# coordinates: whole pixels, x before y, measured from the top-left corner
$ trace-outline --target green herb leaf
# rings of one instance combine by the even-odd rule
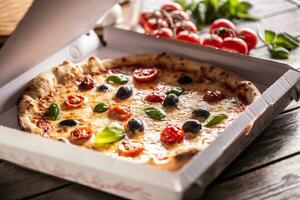
[[[160,108],[150,107],[148,107],[144,109],[144,111],[150,118],[158,120],[166,120],[167,116],[166,112]]]
[[[98,135],[96,135],[95,141],[94,143],[96,147],[100,147],[104,145],[102,144],[107,144],[115,142],[121,140],[125,136],[124,132],[125,132],[123,127],[118,123],[114,123],[109,126],[104,128]]]
[[[127,83],[129,81],[129,77],[127,75],[121,74],[113,74],[115,75],[110,75],[110,76],[106,78],[106,80],[108,83],[123,84]]]
[[[53,103],[48,107],[47,114],[46,112],[47,117],[53,120],[57,120],[60,116],[60,108],[58,104],[54,103]]]
[[[275,45],[277,47],[282,47],[288,50],[292,50],[298,47],[299,47],[299,46],[298,42],[294,40],[287,35],[283,33],[279,33],[276,38]]]
[[[174,95],[180,96],[182,93],[183,95],[184,89],[180,87],[174,87],[176,88],[172,88],[166,92],[167,95],[172,94],[176,94]]]
[[[252,7],[252,4],[248,2],[240,2],[236,7],[236,12],[244,13],[248,13],[249,9],[253,8]]]
[[[273,31],[269,30],[265,30],[265,42],[269,45],[271,45],[274,41],[276,37],[276,33]]]
[[[207,127],[220,123],[221,121],[229,117],[225,114],[216,114],[218,115],[214,115],[208,119],[208,120],[204,126]]]
[[[101,113],[107,111],[109,109],[109,105],[103,102],[98,103],[94,108],[93,111],[96,112]]]
[[[187,11],[189,9],[190,5],[189,1],[187,0],[175,0],[175,2],[179,4],[184,11]]]
[[[291,53],[286,49],[282,47],[274,48],[272,48],[272,47],[268,49],[270,53],[272,58],[279,59],[287,59],[289,57],[289,53]]]

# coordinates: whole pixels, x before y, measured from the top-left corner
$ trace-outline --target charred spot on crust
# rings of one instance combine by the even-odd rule
[[[127,62],[127,58],[123,57],[121,59],[122,62]]]
[[[213,71],[215,67],[214,66],[210,66],[209,69],[210,74],[212,71]]]
[[[199,150],[195,149],[191,149],[188,151],[179,153],[174,157],[175,161],[180,163],[181,162],[187,161],[191,159],[193,156],[199,152]]]
[[[163,52],[163,53],[156,55],[158,56],[154,59],[156,60],[161,59],[159,58],[163,57],[167,55],[166,52]]]

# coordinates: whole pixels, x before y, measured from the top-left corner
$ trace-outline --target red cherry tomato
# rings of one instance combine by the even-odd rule
[[[127,107],[125,108],[126,107],[121,107],[117,105],[114,105],[113,107],[112,105],[108,111],[108,116],[113,119],[121,121],[125,121],[130,118],[132,114],[130,110],[131,109]]]
[[[52,127],[51,127],[50,123],[45,120],[41,118],[42,119],[38,119],[37,123],[37,127],[38,127],[44,132],[42,133],[47,133],[51,131]]]
[[[189,31],[190,32],[197,32],[197,28],[195,24],[193,22],[189,21],[179,21],[175,23],[176,33],[177,34],[185,30]]]
[[[80,80],[81,81],[79,85],[78,86],[79,89],[82,90],[89,90],[95,87],[96,84],[95,83],[93,79],[91,78],[85,77]]]
[[[222,44],[221,49],[232,52],[237,53],[244,54],[248,54],[248,49],[247,45],[245,41],[239,38],[235,38],[227,37],[229,38],[225,38]]]
[[[244,29],[240,29],[239,32],[241,36],[241,40],[242,39],[246,42],[248,47],[248,51],[249,51],[255,47],[257,43],[257,36],[256,34],[252,29],[248,28],[242,28]]]
[[[160,102],[158,103],[163,102],[164,98],[161,96],[157,94],[153,93],[149,94],[145,97],[145,99],[146,101],[151,102]]]
[[[152,18],[148,20],[147,23],[144,24],[143,27],[144,28],[146,33],[152,33],[154,30],[162,28],[167,28],[168,26],[168,24],[165,20],[156,18]]]
[[[170,13],[170,17],[172,18],[174,22],[181,21],[186,21],[190,19],[188,14],[185,12],[181,10],[175,10]]]
[[[133,71],[133,77],[136,82],[143,83],[151,82],[155,80],[157,78],[158,74],[158,69],[154,67],[150,67],[152,68],[138,68]]]
[[[203,40],[203,41],[202,45],[205,46],[216,48],[220,48],[222,46],[223,40],[222,38],[217,35],[213,34],[214,35],[211,35]]]
[[[165,38],[169,39],[173,38],[173,33],[171,29],[167,28],[160,28],[162,29],[157,29],[152,32],[151,34],[156,36]]]
[[[164,4],[161,8],[161,10],[166,10],[164,11],[170,12],[176,10],[182,10],[181,6],[177,3],[173,2],[168,3]]]
[[[135,157],[139,155],[143,152],[144,149],[143,144],[137,141],[128,140],[124,139],[126,140],[121,141],[119,145],[118,150],[120,156],[129,157]]]
[[[168,125],[167,127],[162,130],[160,137],[161,142],[165,143],[166,144],[173,144],[178,143],[182,141],[184,137],[184,133],[182,129],[176,126],[172,125]]]
[[[235,37],[236,35],[236,28],[234,24],[230,21],[226,19],[220,18],[222,19],[218,19],[213,22],[210,27],[210,34],[214,34],[218,35],[223,39],[227,37]]]
[[[70,141],[75,144],[81,144],[85,142],[90,139],[91,135],[92,137],[92,133],[91,129],[87,128],[80,127],[75,129],[71,132],[70,137]]]
[[[199,35],[196,33],[187,31],[183,31],[179,33],[176,37],[177,40],[179,40],[192,43],[201,44],[201,40]]]
[[[64,101],[66,108],[72,109],[73,108],[77,108],[81,107],[84,103],[84,97],[80,95],[70,95],[66,97],[65,97]]]
[[[210,90],[208,91],[204,94],[203,99],[204,100],[210,103],[219,101],[225,98],[224,94],[220,91],[217,90],[211,91]]]

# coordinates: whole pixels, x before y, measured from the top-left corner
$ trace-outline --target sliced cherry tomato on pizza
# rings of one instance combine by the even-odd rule
[[[84,127],[77,127],[79,128],[75,128],[71,133],[69,138],[72,143],[77,144],[81,144],[85,142],[91,138],[92,134],[92,132],[90,128]]]
[[[152,18],[148,20],[147,23],[144,24],[143,27],[146,33],[152,33],[154,30],[162,28],[166,28],[168,27],[168,23],[165,20],[157,18]]]
[[[177,33],[176,39],[182,41],[188,42],[190,43],[201,44],[201,40],[200,36],[196,33],[187,31],[184,31],[180,32],[178,35]]]
[[[248,52],[249,51],[255,47],[257,43],[257,36],[256,34],[252,29],[248,28],[244,28],[239,30],[240,38],[244,40],[247,44],[248,48]]]
[[[164,11],[170,12],[176,10],[182,10],[181,6],[177,3],[173,2],[168,2],[170,3],[163,4],[161,8],[161,10],[166,10]]]
[[[235,38],[227,37],[229,38],[225,38],[222,44],[221,49],[232,52],[237,53],[244,54],[248,54],[248,47],[245,41],[239,38]]]
[[[217,35],[213,34],[211,35],[203,40],[203,41],[202,45],[205,46],[211,47],[214,48],[220,48],[222,46],[223,40],[222,38]]]
[[[175,23],[176,33],[177,34],[181,32],[186,30],[190,32],[197,32],[197,28],[195,24],[193,22],[189,21],[179,21]]]
[[[124,121],[130,118],[132,114],[129,107],[121,107],[117,105],[113,105],[113,107],[112,105],[108,111],[108,116],[113,119],[121,121]]]
[[[207,90],[203,97],[203,101],[204,100],[210,103],[219,101],[225,98],[225,95],[220,91],[216,90],[210,91],[212,90],[208,90],[208,92]]]
[[[73,108],[77,108],[81,107],[84,103],[85,98],[83,96],[79,95],[70,95],[66,97],[65,97],[64,101],[66,108],[73,109]]]
[[[154,67],[150,67],[152,68],[138,68],[134,70],[133,75],[134,80],[139,83],[145,83],[154,81],[158,76],[158,69]]]
[[[226,19],[221,18],[216,20],[211,24],[209,32],[211,33],[209,34],[214,34],[218,35],[223,39],[227,37],[235,37],[236,35],[236,28],[234,24],[230,21]]]
[[[130,140],[124,139],[124,140],[120,142],[118,150],[120,156],[129,157],[135,157],[141,154],[144,150],[143,144],[137,141]]]
[[[161,96],[157,94],[153,93],[150,94],[149,94],[145,97],[145,101],[152,102],[159,102],[159,103],[163,102],[164,98]]]
[[[162,130],[160,137],[161,142],[165,143],[166,144],[173,144],[181,142],[184,138],[185,135],[182,129],[176,126],[172,125],[168,125],[167,127]]]
[[[78,86],[79,89],[82,90],[89,90],[95,87],[96,85],[95,81],[91,78],[85,77],[83,79],[82,77],[80,84]]]
[[[163,27],[163,28],[158,29],[154,30],[151,34],[152,35],[165,38],[169,39],[173,38],[174,35],[171,29]]]

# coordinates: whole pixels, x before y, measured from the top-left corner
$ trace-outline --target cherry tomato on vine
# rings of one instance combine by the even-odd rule
[[[239,38],[235,38],[229,37],[227,38],[225,38],[222,44],[221,49],[232,52],[237,53],[244,54],[248,54],[248,49],[247,45],[245,41]]]
[[[173,34],[172,30],[168,28],[160,28],[162,29],[157,29],[152,32],[151,35],[155,35],[156,36],[165,38],[169,39],[173,38],[174,35]]]
[[[186,30],[190,32],[197,32],[197,28],[195,24],[193,22],[189,21],[179,21],[175,23],[176,33],[177,34],[181,32]]]
[[[167,127],[162,130],[160,137],[161,142],[165,143],[166,144],[173,144],[178,143],[182,141],[184,137],[184,133],[182,129],[176,126],[172,125],[168,125]]]
[[[218,35],[223,39],[227,37],[235,37],[236,35],[236,28],[234,24],[230,21],[226,19],[221,18],[214,21],[210,26],[210,31],[209,29],[210,34],[214,34]]]
[[[190,19],[189,15],[185,12],[181,10],[175,10],[170,13],[170,17],[172,18],[174,22],[181,21],[185,21]]]
[[[137,141],[128,140],[124,139],[126,140],[121,141],[119,145],[118,150],[120,156],[129,157],[135,157],[141,154],[142,153],[144,149],[143,144]]]
[[[187,31],[184,31],[180,32],[178,35],[177,33],[176,39],[179,40],[183,41],[197,44],[201,44],[201,40],[200,36],[196,33]]]
[[[205,46],[216,48],[220,48],[222,46],[223,40],[222,38],[217,35],[213,34],[211,35],[203,40],[203,41],[202,45]]]
[[[177,3],[173,2],[169,2],[171,3],[167,3],[163,5],[162,4],[161,10],[166,10],[164,11],[170,12],[176,10],[182,10],[181,6]]]
[[[248,28],[244,28],[239,30],[240,36],[240,38],[244,40],[247,44],[248,48],[248,52],[249,51],[255,47],[257,43],[257,36],[256,34],[252,29]]]
[[[146,33],[151,33],[155,30],[158,29],[166,27],[165,28],[169,27],[168,26],[168,24],[165,20],[156,18],[150,18],[152,19],[148,19],[148,20],[143,26],[144,29]]]
[[[154,67],[148,68],[138,68],[133,71],[133,77],[136,82],[143,83],[151,82],[155,80],[157,78],[158,74],[158,69]]]

